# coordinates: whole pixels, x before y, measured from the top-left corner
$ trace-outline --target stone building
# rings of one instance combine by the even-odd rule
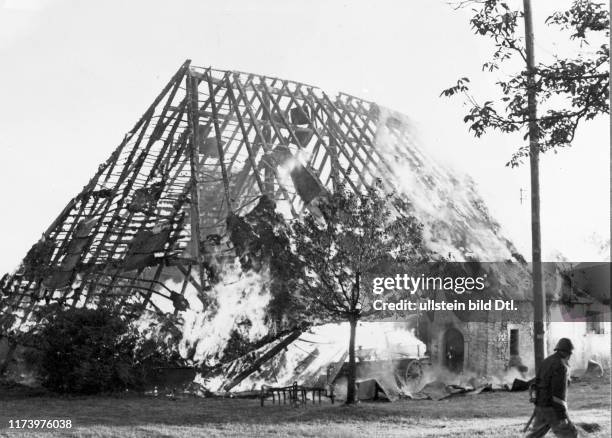
[[[419,331],[422,340],[427,344],[432,363],[456,372],[466,371],[484,375],[500,375],[513,368],[533,376],[534,368],[533,339],[533,308],[531,299],[513,300],[517,310],[507,310],[464,313],[452,312],[436,312],[432,318],[421,318],[422,326]],[[568,336],[576,346],[570,364],[574,370],[585,370],[588,360],[596,360],[606,368],[610,368],[610,310],[609,306],[610,280],[610,268],[608,263],[588,264],[586,275],[583,280],[571,281],[585,272],[581,265],[561,274],[561,290],[549,295],[547,303],[546,345],[548,354],[552,353],[559,338]],[[593,281],[595,276],[599,276],[597,281]]]

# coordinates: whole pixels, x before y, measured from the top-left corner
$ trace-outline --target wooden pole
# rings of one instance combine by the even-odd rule
[[[190,143],[189,152],[191,176],[191,237],[193,249],[193,254],[197,261],[200,288],[198,291],[202,301],[204,298],[204,273],[200,251],[200,241],[201,237],[200,230],[199,182],[199,150],[198,152],[199,118],[198,78],[194,77],[189,70],[186,77],[187,83],[187,90],[189,101],[189,117]],[[205,307],[207,303],[203,303]]]
[[[224,192],[228,209],[228,213],[231,213],[232,209],[232,201],[230,195],[230,187],[222,144],[221,131],[219,127],[219,114],[215,100],[215,95],[212,84],[212,77],[210,71],[208,71],[206,76],[207,84],[208,82],[210,104],[213,115],[212,119],[219,157],[219,163],[221,168],[223,184],[224,184]]]
[[[295,340],[303,333],[303,329],[295,329],[284,339],[261,356],[253,361],[247,368],[236,375],[231,382],[227,383],[223,388],[225,391],[229,391],[243,380],[254,372],[266,362],[272,358]]]
[[[237,101],[233,93],[231,81],[229,77],[226,77],[227,91],[231,103],[231,107],[236,111],[239,127],[242,133],[244,143],[247,149],[249,161],[259,189],[262,194],[265,194],[265,189],[257,169],[256,158],[248,138],[248,131],[245,126],[240,113]]]
[[[263,105],[264,109],[262,116],[264,123],[261,129],[264,143],[268,145],[271,143],[272,135],[271,127],[272,119],[270,116],[270,99],[266,93],[262,93],[263,95],[260,104]],[[264,193],[270,197],[270,199],[274,199],[274,174],[269,164],[264,169]],[[264,86],[265,88],[265,79],[260,79]]]
[[[523,0],[524,11],[526,53],[526,59],[528,79],[527,95],[528,99],[528,113],[529,121],[528,128],[530,155],[531,192],[531,219],[532,241],[532,272],[534,316],[534,347],[535,365],[537,370],[544,359],[545,353],[545,317],[546,301],[543,289],[542,274],[541,245],[540,214],[539,149],[537,118],[537,111],[535,77],[534,37],[531,0]]]

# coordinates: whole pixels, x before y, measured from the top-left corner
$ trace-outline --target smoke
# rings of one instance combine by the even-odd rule
[[[586,369],[587,365],[584,360],[593,360],[599,363],[605,369],[610,370],[611,366],[610,341],[610,322],[605,322],[607,335],[603,335],[592,333],[587,333],[583,339],[584,357],[580,364]]]
[[[547,337],[548,351],[552,352],[556,344],[560,338],[569,338],[575,347],[569,363],[573,373],[577,371],[586,369],[588,360],[594,360],[600,363],[605,369],[609,369],[611,363],[610,344],[611,322],[600,322],[600,332],[598,333],[590,330],[587,324],[583,324],[572,321],[564,322],[556,321],[550,323],[547,328]]]
[[[376,134],[376,146],[393,170],[397,185],[393,187],[401,192],[412,206],[414,215],[420,219],[424,226],[425,242],[432,251],[457,261],[464,261],[469,258],[490,261],[504,261],[512,258],[516,251],[511,243],[500,235],[500,226],[489,214],[480,195],[476,191],[475,183],[469,178],[437,164],[417,147],[414,140],[409,119],[403,115],[381,107]],[[385,174],[385,179],[389,180],[390,176]]]
[[[277,160],[279,174],[286,177],[288,182],[290,179],[290,172],[296,168],[303,165],[309,161],[312,155],[312,150],[308,149],[298,149],[294,151],[287,150],[286,152],[279,154],[280,156]]]
[[[437,381],[445,383],[447,385],[456,385],[466,387],[477,388],[481,386],[490,384],[494,388],[500,388],[506,385],[511,386],[515,379],[530,380],[533,376],[532,374],[520,372],[517,368],[513,368],[491,375],[483,375],[473,371],[464,371],[460,373],[454,373],[439,365],[435,365],[426,369],[421,380],[419,389],[429,383]]]
[[[460,262],[475,260],[486,262],[493,276],[498,279],[504,295],[519,300],[531,299],[531,271],[522,263],[524,259],[509,240],[502,233],[500,225],[490,214],[474,182],[469,176],[438,164],[417,146],[410,121],[406,116],[380,106],[379,116],[375,140],[377,149],[391,168],[392,174],[381,175],[391,189],[395,190],[408,202],[413,214],[423,225],[424,243],[431,251],[452,261]],[[546,290],[550,298],[559,299],[562,284],[557,272],[545,272]],[[556,264],[550,264],[554,270]]]

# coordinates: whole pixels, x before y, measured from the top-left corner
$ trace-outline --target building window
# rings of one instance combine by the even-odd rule
[[[598,312],[588,311],[587,310],[586,315],[587,333],[604,334],[603,324],[602,323],[600,314]]]
[[[519,330],[517,329],[511,329],[510,332],[509,347],[510,351],[510,355],[513,356],[519,355]]]

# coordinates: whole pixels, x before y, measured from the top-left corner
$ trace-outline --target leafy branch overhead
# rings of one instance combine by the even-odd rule
[[[563,58],[555,54],[551,63],[539,63],[533,72],[535,76],[534,85],[541,114],[537,116],[537,138],[541,152],[571,145],[580,122],[593,119],[598,115],[609,114],[609,12],[605,5],[588,0],[575,0],[567,11],[554,13],[546,19],[546,24],[569,34],[569,38],[577,43],[581,51],[574,57]],[[442,91],[441,96],[451,96],[462,94],[466,99],[469,109],[463,120],[477,138],[492,130],[507,133],[525,132],[524,139],[528,136],[526,130],[529,120],[527,104],[528,72],[522,71],[496,83],[501,93],[499,100],[480,103],[469,90],[469,78],[460,78],[455,85]],[[524,40],[520,34],[518,23],[524,12],[511,9],[506,2],[495,0],[469,0],[456,3],[457,8],[472,7],[473,14],[470,23],[475,33],[490,38],[496,46],[491,59],[482,65],[483,71],[496,72],[503,63],[519,57],[525,60]],[[517,166],[530,154],[528,145],[520,145],[506,165]],[[590,44],[600,38],[602,42],[595,48]]]

